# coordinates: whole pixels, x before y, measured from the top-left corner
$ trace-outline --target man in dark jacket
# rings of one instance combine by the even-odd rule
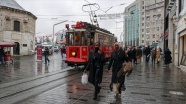
[[[0,54],[1,64],[4,65],[5,63],[4,62],[4,58],[5,54],[3,49],[2,46],[0,50]]]
[[[45,47],[44,55],[45,57],[45,64],[47,64],[47,61],[50,62],[49,58],[48,60],[49,51],[48,47]]]
[[[100,91],[101,87],[100,86],[101,81],[102,83],[103,68],[105,57],[104,58],[104,53],[100,51],[102,50],[99,49],[100,45],[100,43],[98,42],[95,43],[94,51],[92,52],[90,52],[89,56],[89,60],[87,65],[84,71],[85,73],[88,69],[89,71],[88,82],[94,85],[95,89],[94,93],[94,97],[93,100],[96,100],[97,99],[97,95]]]
[[[149,62],[150,54],[151,53],[150,46],[148,46],[145,50],[146,60],[147,64]]]

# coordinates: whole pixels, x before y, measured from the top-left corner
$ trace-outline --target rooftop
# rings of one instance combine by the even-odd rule
[[[14,0],[0,0],[0,7],[3,6],[3,7],[7,7],[20,10],[25,11],[25,9],[24,9]]]

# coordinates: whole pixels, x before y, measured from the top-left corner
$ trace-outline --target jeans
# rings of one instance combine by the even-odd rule
[[[4,60],[4,56],[1,56],[1,64],[4,65],[5,64]]]
[[[48,55],[45,55],[45,63],[46,65],[47,61],[49,62],[51,60],[48,59]]]

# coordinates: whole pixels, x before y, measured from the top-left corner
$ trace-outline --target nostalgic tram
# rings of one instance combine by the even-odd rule
[[[73,28],[69,28],[69,26],[70,25],[66,24],[67,31],[66,29],[66,58],[65,62],[69,65],[67,66],[74,66],[76,67],[82,65],[86,65],[88,61],[89,53],[91,51],[93,51],[95,41],[96,42],[100,42],[100,48],[104,53],[107,60],[110,58],[111,54],[114,49],[113,45],[115,41],[115,39],[114,34],[113,34],[106,30],[101,28],[97,27],[96,26],[86,22],[77,22],[76,24],[71,26]]]

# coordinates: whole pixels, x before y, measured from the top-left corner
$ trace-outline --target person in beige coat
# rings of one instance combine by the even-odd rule
[[[156,53],[157,64],[159,64],[160,60],[160,54],[161,56],[160,48],[157,48]]]

